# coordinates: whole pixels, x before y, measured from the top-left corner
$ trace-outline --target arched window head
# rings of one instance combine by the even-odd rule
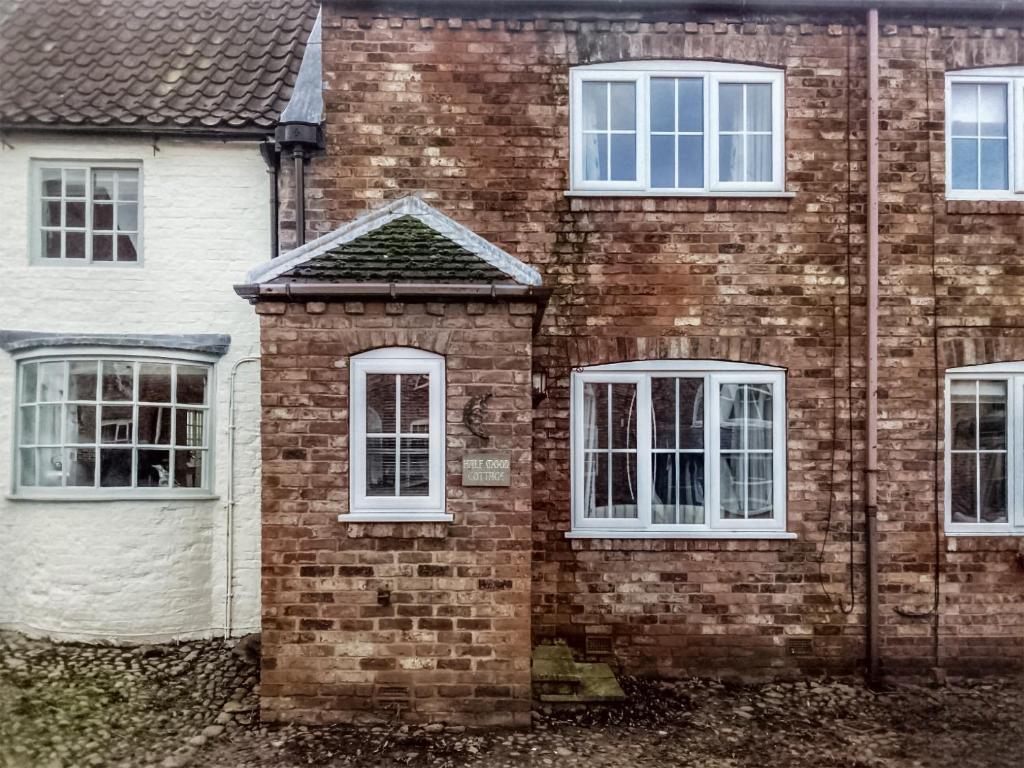
[[[746,65],[696,61],[645,61],[581,66],[571,70],[570,110],[572,127],[572,191],[593,194],[678,194],[781,193],[784,189],[784,74],[781,70]]]
[[[657,360],[595,366],[576,371],[572,377],[572,410],[573,530],[570,537],[785,537],[785,376],[782,368],[715,361]]]
[[[350,511],[341,520],[418,521],[448,521],[444,503],[444,359],[438,355],[412,348],[380,348],[351,358],[350,385]]]

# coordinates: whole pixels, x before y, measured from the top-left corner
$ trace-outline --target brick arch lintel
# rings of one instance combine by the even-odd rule
[[[708,336],[694,337],[674,336],[642,337],[584,337],[565,339],[565,358],[571,368],[638,360],[678,359],[683,360],[718,360],[779,366],[785,368],[792,343],[784,339],[764,339],[744,337],[718,337]]]

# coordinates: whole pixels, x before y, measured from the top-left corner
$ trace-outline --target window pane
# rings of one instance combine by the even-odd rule
[[[610,121],[612,130],[621,130],[634,131],[636,127],[636,87],[635,83],[611,82],[610,87]]]
[[[117,254],[116,252],[117,261],[122,262],[133,262],[138,260],[138,234],[124,235],[117,235],[116,242]]]
[[[953,522],[977,522],[977,488],[976,463],[977,455],[973,453],[956,453],[951,455],[950,484],[951,514]]]
[[[37,445],[59,445],[61,441],[61,415],[62,407],[58,405],[39,405],[38,410],[38,422]]]
[[[383,433],[393,434],[396,430],[395,414],[397,401],[397,376],[393,374],[371,374],[366,374],[366,430],[368,434]]]
[[[584,448],[588,450],[599,448],[606,448],[608,444],[608,383],[584,383]]]
[[[171,388],[171,382],[172,370],[169,364],[141,363],[139,367],[139,402],[169,403],[172,401]]]
[[[1008,142],[1004,139],[983,139],[981,143],[980,176],[980,188],[990,190],[1008,190]]]
[[[740,135],[719,135],[719,173],[721,181],[743,181],[744,148],[744,137]]]
[[[399,477],[400,483],[399,496],[424,497],[429,495],[429,441],[425,438],[401,438],[400,467]]]
[[[608,475],[609,455],[606,451],[599,453],[587,453],[584,457],[584,517],[589,518],[606,518],[610,517],[608,506],[608,495],[609,479]]]
[[[113,261],[113,237],[109,235],[93,235],[93,250],[92,257],[93,261]]]
[[[100,440],[103,444],[131,444],[133,437],[133,408],[129,406],[101,406]]]
[[[395,480],[396,438],[366,438],[366,490],[367,496],[394,496],[396,489]]]
[[[656,448],[675,448],[677,444],[676,435],[676,395],[677,379],[671,378],[656,377],[651,379],[652,425],[652,445]]]
[[[636,134],[611,134],[611,155],[610,174],[611,180],[620,181],[634,181],[636,177]]]
[[[772,517],[773,509],[773,479],[772,475],[773,459],[771,454],[754,453],[748,455],[748,519],[764,519]]]
[[[85,198],[85,169],[66,169],[64,172],[64,196],[68,198]]]
[[[170,452],[165,450],[139,449],[137,455],[136,480],[137,487],[170,487]]]
[[[102,230],[111,231],[113,228],[113,207],[111,204],[97,203],[93,207],[93,226],[94,230]]]
[[[43,233],[43,256],[46,258],[61,258],[61,248],[62,236],[60,231],[47,231]]]
[[[131,487],[132,450],[128,449],[101,449],[100,454],[100,487]]]
[[[39,364],[39,402],[61,402],[64,398],[64,384],[65,366],[63,362],[50,362]]]
[[[583,137],[583,171],[585,180],[607,180],[608,176],[607,140],[607,134],[588,134]]]
[[[612,414],[611,447],[617,449],[637,449],[636,426],[636,384],[620,384],[611,384]]]
[[[117,401],[132,400],[133,394],[134,364],[127,362],[106,361],[102,362],[102,400],[107,401]]]
[[[652,187],[661,188],[670,188],[675,186],[675,140],[673,136],[663,135],[651,135],[651,160],[650,171]]]
[[[1007,386],[1005,381],[981,381],[980,385],[979,400],[979,448],[986,449],[1005,450],[1007,446],[1006,434],[1007,404]]]
[[[61,487],[63,479],[63,457],[61,448],[39,448],[37,452],[38,485],[44,487]]]
[[[84,232],[67,232],[65,235],[65,257],[69,259],[85,259],[85,240],[86,236]]]
[[[661,132],[672,132],[676,130],[675,121],[675,80],[667,78],[652,78],[650,82],[650,130]]]
[[[20,461],[19,484],[26,486],[34,486],[37,484],[36,475],[36,465],[37,453],[36,449],[31,448],[27,449],[21,449],[19,453]]]
[[[652,457],[652,522],[656,524],[670,524],[676,522],[676,507],[678,478],[676,470],[677,453],[654,453]]]
[[[701,524],[705,523],[704,506],[705,500],[704,458],[703,454],[683,454],[679,456],[680,468],[679,491],[680,516],[677,522],[685,524]]]
[[[746,180],[753,182],[770,182],[772,178],[772,137],[768,135],[752,135],[747,137],[747,146],[746,155],[747,161]]]
[[[721,83],[719,87],[719,131],[741,131],[743,126],[742,118],[743,110],[743,85],[734,83]]]
[[[952,184],[955,189],[978,189],[978,140],[972,139],[954,138],[952,142]]]
[[[987,523],[1008,523],[1007,506],[1007,492],[1006,453],[984,453],[979,455],[980,475],[980,513],[981,521]]]
[[[203,486],[203,474],[206,452],[201,450],[177,450],[174,456],[174,487],[199,488]]]
[[[702,379],[689,378],[680,380],[680,416],[679,420],[680,428],[680,447],[684,449],[702,449],[704,445],[704,419],[703,388],[704,384]]]
[[[38,380],[38,364],[34,363],[27,363],[21,366],[21,388],[20,403],[32,403],[36,401],[36,397]]]
[[[770,450],[772,446],[772,429],[773,411],[772,392],[770,384],[753,384],[745,386],[747,394],[747,408],[746,412],[747,430],[747,442],[746,447],[752,450]]]
[[[721,450],[741,449],[746,447],[744,440],[743,403],[745,385],[735,384],[722,384],[720,390],[719,402],[720,408],[720,441],[719,446]]]
[[[97,397],[98,365],[97,361],[70,361],[69,366],[69,387],[68,400],[76,400],[96,401]]]
[[[205,446],[205,411],[179,408],[176,412],[176,427],[174,440],[177,446],[198,447]]]
[[[61,214],[62,206],[59,201],[42,201],[42,226],[47,227],[61,227]]]
[[[607,113],[607,95],[608,83],[602,82],[587,81],[582,83],[583,130],[607,130],[608,126]]]
[[[976,427],[976,401],[977,381],[953,380],[950,385],[950,405],[951,447],[955,450],[975,450],[977,446]]]
[[[613,453],[612,458],[612,518],[638,518],[637,493],[637,458],[635,453]]]
[[[62,174],[60,168],[45,168],[41,170],[42,192],[43,196],[52,197],[60,197],[62,193]]]
[[[117,196],[120,201],[136,201],[138,198],[138,170],[127,170],[118,172],[117,177]]]
[[[123,203],[117,205],[117,226],[119,231],[124,232],[135,232],[138,228],[137,204],[133,203]]]
[[[114,171],[96,171],[93,175],[93,200],[109,201],[115,198],[114,182]]]
[[[703,454],[689,454],[659,453],[653,455],[652,520],[654,524],[704,524],[704,463]],[[677,500],[679,505],[678,516],[676,506]]]
[[[201,366],[179,365],[177,369],[176,392],[176,402],[182,404],[206,404],[207,379],[208,369]]]
[[[139,422],[139,437],[138,442],[142,444],[159,445],[169,445],[171,441],[171,414],[172,408],[168,406],[140,406],[138,414]]]
[[[703,112],[703,80],[689,78],[678,80],[678,130],[688,132],[703,132],[704,117]]]
[[[1000,84],[984,84],[979,86],[979,131],[981,136],[1007,138],[1007,86]]]
[[[720,501],[722,517],[728,519],[744,519],[744,495],[746,463],[742,454],[723,454],[720,458]]]
[[[429,374],[403,374],[401,378],[401,432],[406,433],[421,433],[425,434],[429,432]]]
[[[67,463],[66,482],[67,486],[82,487],[93,487],[95,482],[96,448],[68,448],[67,453]]]
[[[680,188],[700,188],[704,186],[704,159],[703,136],[688,135],[678,137],[678,182]]]
[[[69,404],[66,409],[67,417],[66,430],[66,443],[70,444],[95,443],[97,439],[97,410],[95,405],[79,405]]]
[[[772,113],[771,84],[765,83],[746,84],[746,128],[750,131],[772,131]]]
[[[36,441],[37,410],[34,405],[20,407],[19,440],[20,444],[25,445],[34,445]]]
[[[952,109],[951,122],[952,136],[976,136],[978,119],[977,104],[977,86],[973,84],[956,83],[951,86]]]
[[[84,228],[86,224],[86,215],[85,217],[86,206],[85,201],[79,202],[69,202],[65,204],[65,226],[71,228]]]

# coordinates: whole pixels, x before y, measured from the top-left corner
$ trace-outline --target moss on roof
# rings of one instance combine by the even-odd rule
[[[405,215],[369,233],[338,246],[290,270],[279,277],[279,281],[328,282],[423,282],[427,283],[476,282],[508,282],[511,277],[411,215]]]

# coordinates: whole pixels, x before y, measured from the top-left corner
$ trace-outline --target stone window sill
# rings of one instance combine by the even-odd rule
[[[74,503],[85,502],[114,502],[118,501],[137,502],[159,502],[174,501],[178,502],[215,501],[220,499],[219,495],[206,492],[200,493],[141,493],[129,491],[92,494],[81,494],[41,493],[25,492],[11,493],[4,495],[7,500],[15,502],[70,502]]]
[[[677,539],[712,540],[797,540],[797,534],[783,531],[746,531],[740,532],[718,531],[668,532],[646,531],[631,532],[627,531],[596,531],[579,530],[565,532],[566,539],[612,539],[616,540],[647,539]]]
[[[567,197],[640,197],[695,198],[776,198],[787,199],[796,197],[796,192],[775,190],[765,191],[751,191],[729,190],[700,192],[644,190],[629,190],[625,191],[609,190],[565,190],[563,194]]]
[[[444,523],[452,522],[454,518],[452,514],[434,513],[351,513],[338,515],[337,520],[344,523]]]

